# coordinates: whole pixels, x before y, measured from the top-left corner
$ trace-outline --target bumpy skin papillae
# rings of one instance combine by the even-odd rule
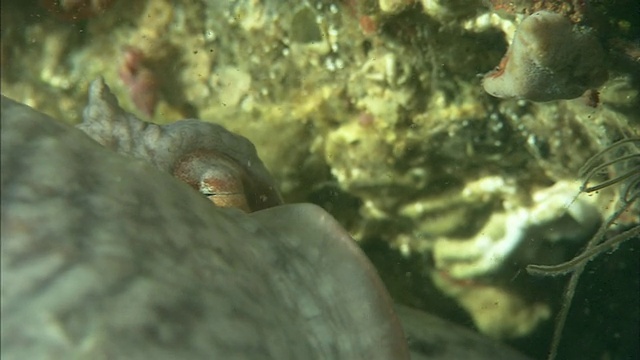
[[[77,126],[99,143],[122,154],[145,160],[166,172],[173,173],[175,169],[189,167],[191,164],[183,164],[194,154],[210,154],[209,158],[205,158],[200,164],[210,161],[215,166],[217,154],[221,154],[223,162],[229,159],[238,164],[246,174],[242,180],[251,210],[257,210],[281,204],[282,200],[273,179],[257,155],[255,148],[249,140],[231,132],[216,124],[191,119],[179,121],[166,125],[159,125],[142,121],[119,107],[118,102],[102,79],[97,79],[90,86],[88,103],[83,114],[83,122]],[[208,168],[195,165],[194,173],[204,174]],[[196,188],[201,177],[186,181]]]
[[[2,104],[1,175],[2,179],[1,228],[2,253],[1,354],[3,359],[405,359],[408,353],[386,292],[364,256],[326,212],[312,205],[283,206],[248,214],[235,209],[218,208],[180,181],[141,161],[121,156],[95,143],[81,132],[3,97]]]

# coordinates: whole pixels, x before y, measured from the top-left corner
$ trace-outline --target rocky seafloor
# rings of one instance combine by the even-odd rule
[[[580,197],[579,169],[595,153],[619,139],[640,137],[640,58],[637,40],[640,35],[639,5],[621,0],[604,5],[592,2],[520,1],[511,6],[499,1],[328,0],[287,2],[272,0],[197,1],[187,2],[163,0],[127,1],[2,2],[2,93],[68,123],[79,123],[90,81],[102,76],[125,108],[152,122],[165,123],[188,117],[216,122],[249,138],[276,179],[286,202],[314,202],[332,213],[370,255],[396,301],[440,314],[510,343],[537,359],[545,356],[566,277],[542,278],[529,276],[523,268],[529,264],[554,264],[570,259],[613,211],[620,189],[614,186]],[[517,25],[528,14],[541,9],[556,11],[572,21],[592,27],[605,51],[608,80],[589,96],[544,102],[493,98],[482,89],[481,77],[500,63]],[[560,358],[637,358],[639,291],[637,241],[628,241],[611,254],[600,256],[588,265],[579,287],[560,350]],[[612,234],[638,224],[638,204],[611,230]]]

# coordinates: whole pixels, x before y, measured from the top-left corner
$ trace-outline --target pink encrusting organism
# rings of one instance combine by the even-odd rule
[[[159,86],[159,82],[154,73],[145,62],[145,56],[141,50],[135,47],[127,46],[124,50],[123,62],[119,70],[119,76],[129,90],[132,101],[140,111],[149,117],[153,117],[158,100],[157,95]]]
[[[507,52],[496,69],[486,74],[483,80],[483,88],[491,95],[502,98],[517,98],[535,101],[549,101],[561,99],[571,99],[579,97],[588,90],[600,86],[607,78],[607,73],[603,66],[604,62],[604,51],[590,29],[574,25],[562,15],[547,11],[539,11],[524,19],[516,31],[515,36]]]

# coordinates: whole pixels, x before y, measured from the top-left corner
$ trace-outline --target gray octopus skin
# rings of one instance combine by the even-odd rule
[[[214,166],[220,161],[230,160],[239,165],[246,174],[242,179],[244,190],[250,210],[258,210],[281,204],[282,199],[270,174],[259,158],[253,144],[245,138],[229,131],[219,125],[192,119],[182,120],[166,125],[158,125],[140,120],[120,107],[117,100],[101,78],[92,82],[89,91],[89,101],[84,111],[82,123],[77,126],[100,144],[119,153],[149,162],[161,170],[175,175],[176,169],[184,166],[185,162],[191,162],[194,169],[196,179],[187,182],[194,188],[198,187],[197,181],[207,169],[203,164],[196,164],[191,158],[193,154],[204,154],[209,156],[203,160]]]
[[[408,359],[407,345],[389,297],[375,271],[356,244],[327,213],[314,205],[284,205],[248,214],[237,209],[212,206],[211,202],[183,183],[143,161],[126,157],[104,148],[80,131],[3,96],[1,122],[1,259],[2,283],[0,355],[6,359]],[[148,126],[148,140],[162,137],[161,129]],[[126,145],[133,151],[150,151],[136,142]]]
[[[407,359],[407,345],[412,359],[447,360],[467,358],[481,360],[518,360],[526,358],[498,343],[423,312],[396,305],[408,342],[403,336],[389,298],[374,269],[343,229],[324,211],[312,205],[281,206],[248,215],[236,210],[216,208],[182,183],[140,161],[124,158],[90,141],[83,134],[25,106],[2,97],[2,188],[1,217],[2,323],[0,355],[4,359],[57,359],[61,358],[192,359],[216,358],[269,359]]]

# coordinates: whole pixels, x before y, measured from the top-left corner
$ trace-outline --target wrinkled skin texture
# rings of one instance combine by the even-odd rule
[[[2,332],[2,359],[124,358],[142,359],[408,359],[407,348],[389,298],[374,269],[350,238],[326,212],[312,205],[288,205],[247,214],[235,209],[218,208],[180,181],[154,167],[105,149],[81,132],[53,120],[25,106],[2,97],[2,217],[1,222]]]

